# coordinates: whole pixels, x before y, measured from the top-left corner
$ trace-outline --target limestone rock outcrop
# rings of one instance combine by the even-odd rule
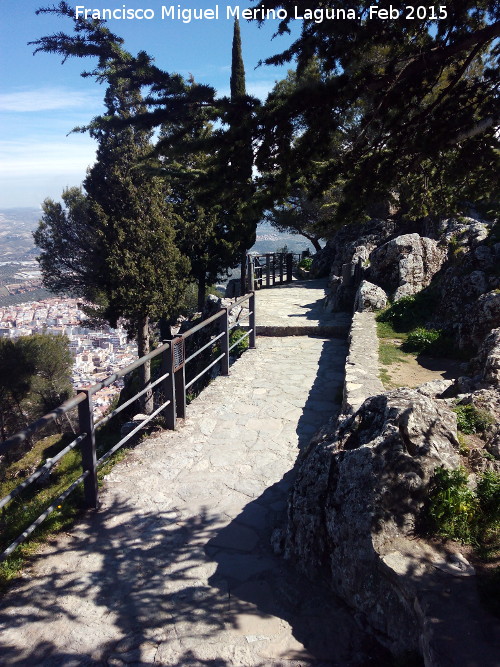
[[[388,291],[393,293],[394,300],[417,293],[429,285],[433,276],[438,272],[446,258],[446,252],[434,239],[423,237],[416,233],[399,236],[378,247],[370,255],[370,279],[377,284],[382,286]]]
[[[311,271],[311,277],[317,277],[329,275],[329,288],[325,306],[328,310],[335,311],[352,310],[355,295],[365,269],[369,263],[369,257],[372,250],[395,234],[396,226],[391,220],[373,219],[365,223],[358,225],[347,225],[341,228],[319,253],[314,256]]]
[[[492,224],[473,217],[462,217],[436,221],[429,220],[406,223],[400,221],[375,219],[358,226],[350,225],[341,228],[313,260],[312,274],[325,275],[330,266],[329,286],[324,308],[331,311],[361,310],[365,308],[378,308],[384,302],[376,297],[364,296],[363,292],[373,290],[367,283],[380,287],[394,300],[417,293],[431,285],[435,309],[429,313],[428,327],[445,330],[456,342],[461,351],[475,353],[491,330],[500,326],[500,243],[496,242]]]
[[[440,221],[438,229],[438,236],[447,243],[452,243],[461,246],[472,246],[482,242],[488,237],[489,231],[489,226],[484,222],[472,217],[462,217],[458,218],[449,218]]]
[[[394,653],[416,650],[422,652],[421,639],[425,630],[411,581],[407,585],[391,564],[395,552],[402,553],[412,549],[408,538],[413,536],[417,517],[422,507],[430,479],[436,467],[456,468],[459,464],[455,414],[414,390],[400,389],[368,398],[354,415],[341,421],[322,442],[313,441],[300,466],[290,500],[285,552],[306,574],[324,572],[331,586],[365,621]]]

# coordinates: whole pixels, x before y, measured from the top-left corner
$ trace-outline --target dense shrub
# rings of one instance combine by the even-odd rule
[[[429,495],[426,511],[426,518],[429,531],[438,535],[482,547],[493,540],[497,543],[500,526],[500,475],[493,471],[486,471],[479,480],[476,490],[470,489],[467,484],[468,480],[466,471],[462,468],[450,470],[441,467],[436,469]]]
[[[248,349],[249,345],[249,340],[248,336],[244,338],[241,337],[245,334],[245,330],[241,327],[236,327],[230,331],[230,335],[229,344],[230,347],[234,344],[239,340],[238,344],[231,350],[231,355],[238,358],[242,355],[244,351]]]
[[[409,333],[407,339],[403,345],[404,351],[410,351],[423,352],[428,351],[442,338],[443,334],[442,330],[427,329],[423,327],[418,327]]]
[[[429,290],[424,290],[419,293],[401,298],[377,316],[377,320],[381,322],[389,322],[396,331],[403,332],[411,331],[417,327],[423,326],[429,320],[436,305],[436,296]]]
[[[453,357],[458,355],[453,339],[442,330],[430,329],[423,327],[418,327],[409,333],[406,340],[402,346],[403,351],[410,352],[424,353],[436,356]]]
[[[298,263],[298,267],[308,271],[310,270],[313,262],[313,259],[310,257],[305,257]]]

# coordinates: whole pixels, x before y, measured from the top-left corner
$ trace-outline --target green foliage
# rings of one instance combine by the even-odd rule
[[[500,522],[500,475],[492,470],[486,470],[483,474],[478,483],[476,492],[482,511],[483,518],[487,523],[491,522],[496,523]]]
[[[443,336],[443,332],[439,330],[427,329],[423,327],[418,327],[409,333],[404,345],[405,349],[409,351],[422,352],[430,351]]]
[[[46,483],[42,485],[32,484],[3,509],[0,536],[0,547],[2,551],[38,517],[81,473],[81,456],[79,450],[75,449],[63,457],[52,470]],[[0,564],[0,590],[6,587],[9,581],[14,578],[28,557],[35,552],[41,543],[50,535],[68,526],[82,509],[82,491],[80,487],[47,518],[21,546],[5,561]],[[54,435],[39,441],[28,454],[18,461],[6,467],[4,471],[3,480],[0,484],[0,498],[5,495],[21,482],[19,475],[31,471],[43,463],[47,457],[52,456],[66,445],[74,438],[70,435]]]
[[[396,345],[392,342],[380,341],[379,346],[379,362],[383,365],[387,366],[396,363],[403,363],[408,361],[408,357],[402,349],[402,348]]]
[[[235,327],[230,331],[229,342],[229,346],[231,346],[239,340],[241,341],[230,351],[232,355],[238,358],[249,348],[249,337],[242,338],[242,335],[245,334],[245,330],[241,327]]]
[[[497,540],[500,527],[500,475],[492,471],[485,472],[479,480],[475,491],[467,487],[467,472],[462,468],[451,471],[439,466],[435,471],[428,499],[426,516],[429,530],[438,535],[482,547],[487,546],[493,540]]]
[[[424,324],[430,317],[436,305],[436,298],[430,290],[424,290],[416,294],[404,297],[395,302],[388,308],[379,313],[376,318],[378,322],[388,322],[397,332],[407,332]]]
[[[467,435],[471,434],[484,432],[488,426],[492,424],[493,420],[487,411],[476,408],[473,404],[467,404],[465,405],[457,405],[453,410],[457,416],[457,428],[463,433]]]
[[[68,340],[66,336],[58,336],[46,334],[37,334],[27,337],[22,337],[15,340],[0,338],[0,436],[5,439],[34,420],[48,412],[68,398],[72,393],[70,378],[73,362],[68,347]],[[28,440],[16,450],[9,450],[8,458],[15,458],[33,443]]]
[[[305,257],[298,263],[298,267],[304,269],[308,271],[310,270],[313,262],[313,259],[310,257]]]
[[[467,472],[462,468],[451,471],[441,467],[436,469],[429,498],[428,514],[432,531],[441,536],[459,540],[465,543],[470,543],[474,536],[473,527],[478,511],[478,501],[474,492],[467,487]]]
[[[311,242],[316,252],[321,250],[320,240],[331,238],[337,229],[332,223],[333,214],[336,207],[336,201],[335,190],[331,188],[323,192],[318,192],[312,177],[308,175],[291,185],[286,195],[282,197],[264,213],[264,219],[279,231],[284,233],[301,235]]]
[[[405,342],[402,347],[404,351],[414,352],[428,354],[432,356],[442,356],[447,357],[452,356],[456,356],[453,339],[446,334],[443,330],[428,329],[424,327],[419,327],[409,332]]]
[[[499,141],[491,111],[496,102],[496,80],[498,76],[495,59],[497,30],[492,3],[463,0],[452,7],[441,7],[446,15],[436,19],[437,6],[425,9],[425,16],[417,20],[402,20],[410,8],[401,4],[400,20],[386,21],[374,16],[370,17],[367,2],[335,3],[335,11],[350,11],[362,20],[305,20],[296,40],[282,52],[265,60],[271,65],[296,61],[298,77],[316,60],[320,76],[309,80],[299,91],[284,87],[268,98],[262,117],[258,168],[272,174],[277,187],[285,186],[299,175],[314,171],[325,185],[340,183],[339,204],[335,214],[337,220],[355,222],[370,204],[393,199],[413,218],[453,211],[466,199],[487,203],[496,201]],[[292,4],[299,13],[311,9],[306,0],[276,0],[271,7],[287,9],[289,15],[278,27],[278,35],[287,34],[293,15]]]
[[[381,321],[377,316],[376,320],[377,332],[379,339],[393,339],[397,340],[406,341],[407,333],[403,332],[399,332],[395,330],[390,321]]]
[[[470,448],[464,433],[459,431],[457,435],[457,437],[459,444],[459,453],[463,456],[468,456],[470,452]]]

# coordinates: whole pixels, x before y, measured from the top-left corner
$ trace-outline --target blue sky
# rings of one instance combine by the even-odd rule
[[[33,56],[33,47],[28,42],[59,31],[72,32],[72,22],[45,15],[34,15],[37,8],[54,4],[58,0],[1,0],[0,41],[0,208],[21,207],[38,207],[46,196],[59,199],[64,187],[81,184],[87,168],[94,160],[95,144],[87,135],[69,134],[75,126],[84,125],[101,110],[104,88],[93,81],[80,76],[81,70],[91,68],[91,60],[71,59],[62,66],[60,56],[42,53]],[[157,65],[167,71],[193,75],[197,81],[213,85],[220,94],[228,94],[229,87],[232,31],[232,19],[226,19],[226,7],[239,5],[243,10],[249,6],[248,0],[237,2],[213,2],[209,0],[179,0],[182,8],[212,8],[219,4],[220,20],[203,20],[186,23],[170,19],[161,19],[161,7],[170,3],[160,0],[91,0],[86,4],[79,0],[69,3],[95,9],[112,8],[154,9],[156,18],[149,20],[113,20],[108,23],[111,30],[125,39],[125,48],[133,53],[143,49],[154,57]],[[270,20],[261,29],[253,22],[240,21],[248,92],[263,99],[276,81],[286,76],[286,68],[256,67],[258,60],[285,49],[291,39],[286,37],[271,39],[279,22]]]

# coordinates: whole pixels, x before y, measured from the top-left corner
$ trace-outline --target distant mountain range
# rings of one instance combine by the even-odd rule
[[[38,208],[21,208],[0,209],[0,262],[13,261],[27,261],[32,260],[36,257],[37,251],[33,243],[32,233],[36,228],[43,212]],[[280,251],[285,245],[291,251],[298,252],[311,247],[310,243],[304,238],[298,235],[286,234],[278,232],[267,223],[260,223],[257,232],[257,241],[252,250],[260,253]]]

